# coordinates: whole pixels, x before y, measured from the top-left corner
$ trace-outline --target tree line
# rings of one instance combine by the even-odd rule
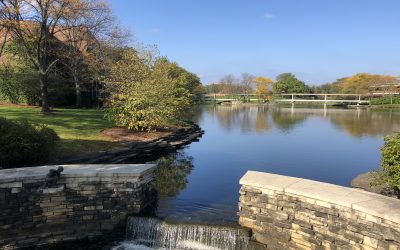
[[[247,73],[242,73],[241,77],[237,78],[233,75],[229,75],[225,76],[215,83],[205,86],[205,92],[208,94],[231,94],[235,95],[240,94],[244,95],[249,94],[254,94],[259,96],[263,99],[269,99],[274,95],[290,93],[308,93],[347,94],[365,94],[373,92],[393,92],[399,90],[400,82],[398,77],[387,75],[360,73],[349,77],[341,78],[333,82],[317,86],[311,86],[300,80],[293,73],[284,73],[277,76],[274,81],[270,78],[261,76],[259,77],[253,76]]]
[[[264,101],[271,99],[272,95],[276,94],[291,93],[311,93],[312,88],[299,79],[292,73],[284,73],[277,76],[275,80],[262,76],[257,77],[247,73],[242,73],[238,79],[233,75],[227,75],[220,79],[219,82],[204,86],[205,92],[208,94],[231,94],[236,95],[240,94],[245,96],[251,94],[259,95]]]

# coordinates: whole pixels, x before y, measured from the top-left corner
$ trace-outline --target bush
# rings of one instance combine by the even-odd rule
[[[125,127],[135,130],[154,130],[158,128],[166,128],[180,122],[184,112],[190,105],[192,95],[185,85],[185,76],[175,72],[178,66],[164,59],[157,59],[152,66],[148,66],[139,56],[134,50],[128,50],[123,55],[123,59],[119,61],[112,67],[109,81],[107,88],[109,95],[107,102],[108,107],[107,112],[109,118],[115,122],[117,126]]]
[[[392,101],[390,97],[385,97],[375,98],[371,100],[371,104],[374,105],[385,105],[396,104],[400,104],[400,97],[398,96],[394,96],[393,98],[392,96]]]
[[[34,125],[30,124],[26,121],[18,122],[11,121],[0,117],[0,168],[9,168],[27,166],[46,163],[50,160],[54,153],[59,136],[53,130],[42,125]]]
[[[395,191],[395,193],[399,194],[400,186],[400,132],[395,135],[385,137],[385,143],[381,150],[381,169],[376,173],[375,178],[375,184],[384,184],[386,185]]]

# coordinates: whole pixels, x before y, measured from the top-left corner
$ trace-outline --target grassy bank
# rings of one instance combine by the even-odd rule
[[[82,154],[104,150],[111,148],[114,145],[101,135],[102,130],[114,126],[104,116],[103,112],[99,110],[85,109],[65,109],[57,108],[54,113],[47,115],[40,114],[40,108],[36,107],[32,107],[5,105],[0,105],[0,116],[13,120],[26,120],[31,123],[44,124],[53,129],[61,138],[57,152],[57,158],[61,158],[67,156],[76,156]]]

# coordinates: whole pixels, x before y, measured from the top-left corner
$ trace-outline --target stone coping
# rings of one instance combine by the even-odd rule
[[[56,169],[60,166],[64,167],[64,171],[62,172],[62,176],[69,177],[109,177],[116,176],[139,177],[147,174],[151,172],[156,166],[156,164],[89,164],[85,165],[53,165],[33,167],[20,168],[0,170],[0,183],[28,179],[45,178],[48,173],[50,169]]]
[[[252,171],[248,171],[240,180],[241,185],[257,188],[267,192],[271,190],[299,196],[305,197],[330,203],[353,209],[370,215],[400,224],[400,200],[377,194],[368,192],[362,190],[326,183],[305,179],[267,173]]]

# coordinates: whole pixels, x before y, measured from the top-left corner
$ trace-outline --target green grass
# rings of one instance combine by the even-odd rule
[[[53,129],[60,136],[61,140],[59,146],[57,158],[68,156],[77,156],[83,154],[110,149],[114,144],[105,139],[100,132],[104,129],[112,127],[114,125],[104,117],[104,113],[100,110],[86,109],[68,109],[58,108],[51,114],[45,115],[40,112],[40,108],[36,107],[12,106],[0,105],[0,116],[4,117],[11,120],[26,120],[31,123],[44,124]]]

